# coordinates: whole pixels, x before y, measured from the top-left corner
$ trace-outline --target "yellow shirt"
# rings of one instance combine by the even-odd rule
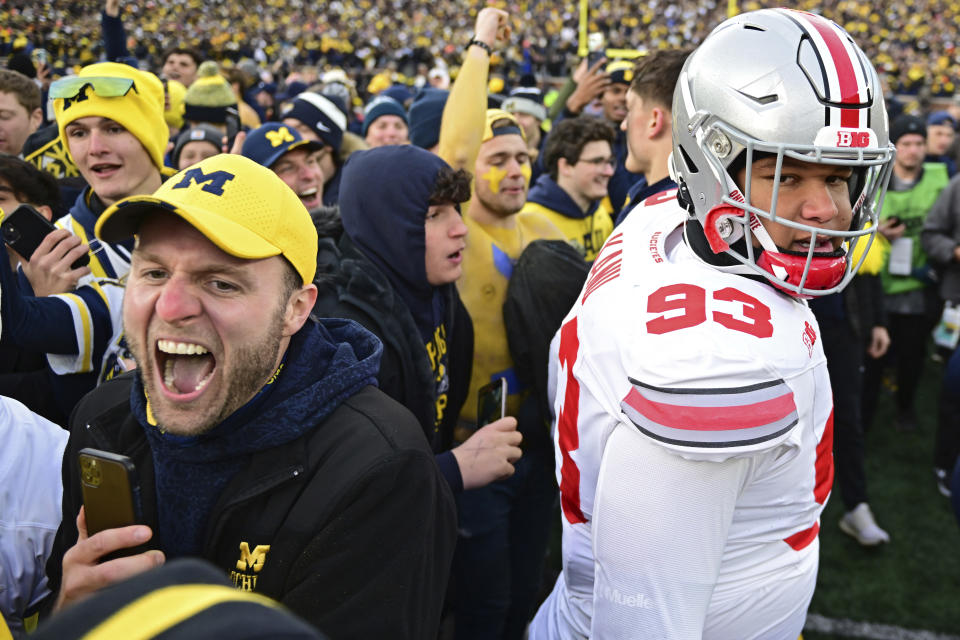
[[[609,197],[604,197],[594,212],[583,218],[572,218],[539,203],[527,201],[521,212],[540,214],[554,224],[561,231],[568,242],[578,250],[587,262],[593,262],[607,238],[612,233],[614,226],[612,214],[612,208]]]
[[[516,415],[521,399],[521,392],[513,368],[513,362],[509,352],[502,312],[509,280],[513,266],[523,250],[531,241],[539,239],[564,239],[563,233],[554,225],[538,214],[517,213],[515,228],[509,229],[482,224],[465,215],[464,220],[469,230],[463,264],[463,274],[457,283],[460,296],[472,319],[474,328],[474,348],[473,367],[468,396],[461,413],[463,419],[472,422],[476,420],[478,389],[499,376],[506,376],[508,384],[507,415]]]

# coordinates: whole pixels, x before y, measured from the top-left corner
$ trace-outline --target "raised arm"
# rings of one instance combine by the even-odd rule
[[[472,172],[482,139],[487,107],[487,90],[490,55],[482,45],[472,44],[467,49],[462,67],[452,87],[443,114],[438,150],[438,155],[455,169],[463,169]],[[476,21],[474,40],[484,43],[493,51],[506,43],[510,32],[506,12],[487,6],[479,12]]]

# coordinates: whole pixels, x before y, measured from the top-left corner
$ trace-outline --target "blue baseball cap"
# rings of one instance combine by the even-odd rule
[[[325,145],[320,141],[305,140],[293,127],[280,123],[273,122],[265,124],[249,133],[244,141],[241,151],[241,155],[265,167],[269,168],[285,154],[296,149],[303,149],[309,152],[322,149]]]
[[[947,125],[954,129],[957,129],[957,123],[954,117],[947,111],[935,111],[928,116],[927,123],[928,126]]]

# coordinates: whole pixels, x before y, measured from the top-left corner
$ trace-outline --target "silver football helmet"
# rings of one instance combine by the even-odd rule
[[[888,123],[879,78],[869,60],[842,28],[824,17],[789,9],[767,9],[742,14],[721,23],[687,59],[674,93],[672,169],[684,203],[702,227],[714,265],[729,272],[763,275],[776,287],[792,295],[807,298],[840,291],[853,278],[866,252],[855,263],[850,258],[854,244],[872,243],[895,152],[888,138]],[[854,170],[849,183],[853,220],[850,230],[832,231],[776,216],[781,169],[785,158],[814,163],[849,166]],[[770,212],[750,204],[751,167],[754,159],[777,157]],[[809,250],[803,255],[776,247],[758,217],[811,233]],[[840,236],[845,250],[828,255],[816,252],[817,241]],[[732,175],[743,166],[747,170],[743,186],[738,186]],[[733,258],[713,260],[723,253]]]

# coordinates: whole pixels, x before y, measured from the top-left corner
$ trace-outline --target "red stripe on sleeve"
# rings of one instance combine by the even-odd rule
[[[732,406],[696,407],[655,402],[643,396],[636,388],[632,388],[625,399],[628,405],[650,420],[661,425],[675,429],[698,431],[718,431],[742,429],[765,426],[784,419],[796,410],[792,392],[787,392],[780,396],[756,403]]]
[[[830,413],[825,426],[823,435],[816,448],[815,477],[814,498],[818,504],[824,504],[832,488],[834,476],[833,443],[833,408]]]
[[[570,452],[579,448],[578,420],[580,391],[579,383],[573,373],[573,368],[578,356],[579,348],[579,340],[577,330],[577,316],[561,327],[561,339],[559,349],[560,365],[566,367],[566,385],[564,401],[558,416],[558,439],[562,458],[560,490],[562,511],[570,524],[585,523],[587,520],[581,509],[580,489],[580,471]]]
[[[819,525],[816,521],[811,527],[807,529],[794,534],[783,540],[796,551],[800,551],[811,543],[816,538],[819,531]]]

